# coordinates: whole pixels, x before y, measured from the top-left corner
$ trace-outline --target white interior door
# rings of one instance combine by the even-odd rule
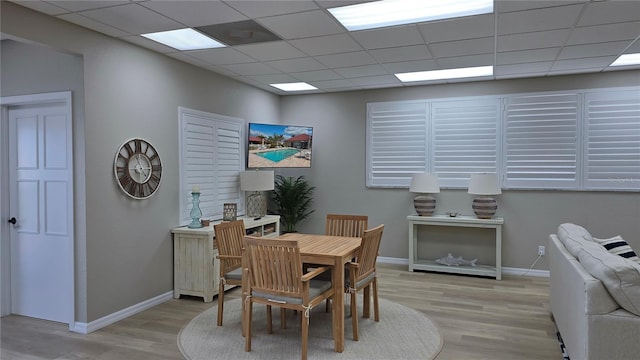
[[[9,106],[9,157],[10,217],[16,217],[16,222],[10,227],[11,271],[11,313],[72,324],[73,316],[74,293],[73,286],[73,190],[71,119],[70,104],[64,102],[38,105]]]

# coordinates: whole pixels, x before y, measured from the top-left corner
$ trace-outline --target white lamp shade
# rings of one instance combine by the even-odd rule
[[[438,184],[438,180],[436,175],[424,173],[419,174],[413,174],[409,191],[415,193],[439,193],[440,189]]]
[[[245,171],[240,173],[240,186],[242,191],[266,191],[274,189],[274,171],[260,171],[256,170],[254,171]]]
[[[497,176],[495,173],[477,173],[471,175],[468,191],[469,194],[480,195],[496,195],[501,194],[501,188],[500,188]]]

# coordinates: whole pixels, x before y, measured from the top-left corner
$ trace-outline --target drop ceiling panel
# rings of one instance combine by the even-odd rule
[[[270,66],[282,72],[299,72],[326,69],[326,67],[315,59],[308,57],[304,57],[306,58],[289,59],[265,62]]]
[[[265,64],[261,63],[247,63],[245,64],[238,64],[218,65],[221,67],[239,75],[243,76],[260,75],[275,74],[280,72]]]
[[[469,67],[486,66],[490,66],[494,64],[494,54],[479,54],[481,55],[462,56],[458,56],[446,58],[441,58],[437,59],[437,63],[439,64],[441,69],[464,68]]]
[[[347,34],[338,34],[336,35],[332,35],[294,40],[289,41],[289,43],[311,56],[331,54],[347,52],[359,51],[364,49]]]
[[[594,2],[587,5],[585,11],[581,17],[577,25],[580,26],[599,25],[611,23],[626,22],[637,21],[640,17],[640,1],[634,0],[628,0],[626,1],[618,1]]]
[[[232,22],[250,19],[224,3],[217,1],[201,1],[146,1],[139,4],[143,6],[173,19],[181,23],[186,26],[191,27]]]
[[[571,28],[578,18],[584,5],[572,5],[570,6],[560,6],[558,7],[506,13],[498,17],[498,35],[505,35],[550,30]]]
[[[100,8],[103,8],[121,5],[130,4],[130,1],[112,1],[108,0],[100,1],[96,0],[88,1],[66,1],[48,0],[47,2],[57,6],[74,12]]]
[[[497,53],[497,64],[499,65],[516,64],[545,61],[552,61],[557,58],[561,48],[559,47],[553,47],[551,48],[547,48],[527,50],[504,52]]]
[[[314,11],[276,16],[265,18],[261,18],[257,21],[284,39],[296,39],[321,36],[342,33],[343,29],[339,26],[337,22],[327,14],[320,10]]]
[[[201,60],[209,64],[218,65],[231,64],[256,62],[256,60],[237,50],[232,48],[216,48],[213,49],[189,51],[188,55]]]
[[[487,37],[480,39],[474,39],[453,41],[447,42],[430,44],[429,47],[434,57],[438,58],[443,57],[463,56],[470,55],[490,53],[494,52],[494,37]]]
[[[424,44],[424,41],[420,33],[415,25],[411,25],[409,26],[403,26],[380,29],[367,30],[352,32],[351,35],[358,43],[366,49],[374,49],[396,47],[412,45]]]
[[[386,74],[386,70],[382,66],[378,65],[367,65],[363,66],[359,66],[343,68],[338,68],[334,70],[337,73],[345,78],[354,78],[361,77],[382,75]]]
[[[252,18],[259,18],[285,14],[303,12],[312,10],[316,10],[319,8],[310,0],[284,1],[276,1],[250,0],[228,0],[224,2],[241,13]]]
[[[631,40],[636,39],[640,33],[640,21],[636,21],[634,22],[629,22],[595,26],[591,26],[576,28],[572,33],[566,45],[573,45],[604,42],[608,41]]]
[[[317,56],[316,59],[320,62],[327,67],[332,68],[337,68],[355,66],[375,64],[376,62],[374,58],[370,56],[367,52],[361,51],[359,52],[355,52],[327,55]]]
[[[607,66],[616,59],[615,55],[608,57],[596,57],[579,59],[561,60],[555,61],[552,66],[551,71],[562,70],[583,69],[587,69],[600,70]]]
[[[290,74],[301,81],[310,82],[316,81],[327,80],[341,79],[342,77],[335,72],[331,70],[318,70],[316,71],[294,72]]]
[[[249,45],[238,46],[237,50],[251,57],[260,61],[266,61],[296,58],[306,57],[307,55],[284,41],[275,41]]]
[[[557,30],[529,33],[519,34],[499,36],[497,42],[497,52],[515,51],[564,46],[571,33],[571,29],[566,29],[564,30]]]
[[[391,74],[411,72],[426,71],[435,70],[439,69],[439,67],[434,60],[422,60],[418,61],[399,62],[393,63],[387,63],[383,65]]]
[[[544,75],[551,67],[553,63],[551,60],[547,62],[538,62],[522,64],[505,65],[497,67],[494,71],[494,75],[497,76],[515,74],[529,74]]]
[[[618,56],[628,45],[628,41],[620,41],[618,42],[611,42],[592,44],[568,46],[565,46],[560,53],[558,59],[574,59],[592,57],[594,54]]]
[[[493,36],[495,32],[495,27],[494,23],[495,19],[495,14],[486,14],[484,15],[478,15],[434,22],[417,25],[420,31],[428,43],[440,42]]]
[[[350,81],[355,84],[360,86],[367,87],[379,85],[400,86],[403,84],[395,76],[391,75],[382,75],[380,76],[373,76],[357,78],[351,78]]]
[[[116,37],[131,36],[135,36],[128,33],[122,30],[102,23],[84,16],[77,13],[69,13],[58,16],[58,18],[95,31],[111,36]]]
[[[182,24],[136,4],[129,4],[100,9],[84,11],[79,14],[100,22],[107,24],[132,34],[141,34],[162,31],[184,28]]]
[[[320,89],[333,90],[337,89],[342,90],[358,88],[354,83],[348,80],[344,79],[340,79],[336,80],[318,81],[310,83]]]
[[[368,51],[378,62],[383,63],[405,61],[421,60],[430,59],[431,57],[426,45],[417,45],[413,46],[409,46],[380,49]]]

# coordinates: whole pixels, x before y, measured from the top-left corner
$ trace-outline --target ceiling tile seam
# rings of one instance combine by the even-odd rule
[[[567,44],[573,33],[578,26],[577,26],[587,9],[588,4],[586,3],[584,4],[583,4],[579,14],[576,17],[573,24],[571,24],[571,31],[569,31],[561,45],[559,50],[556,54],[555,58],[553,60],[548,72],[552,70],[559,59],[560,55],[565,47],[567,46]]]

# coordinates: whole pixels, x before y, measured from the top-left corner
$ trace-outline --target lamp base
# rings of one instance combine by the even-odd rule
[[[264,198],[262,194],[258,192],[254,192],[256,193],[250,194],[247,198],[247,217],[258,218],[262,217],[266,215],[266,203]]]
[[[473,199],[472,203],[472,207],[474,212],[479,219],[491,219],[495,214],[497,210],[497,203],[495,199],[491,197],[480,196]]]
[[[430,195],[419,195],[414,198],[414,206],[416,211],[419,216],[432,216],[435,210],[436,205],[436,201],[434,197]]]

